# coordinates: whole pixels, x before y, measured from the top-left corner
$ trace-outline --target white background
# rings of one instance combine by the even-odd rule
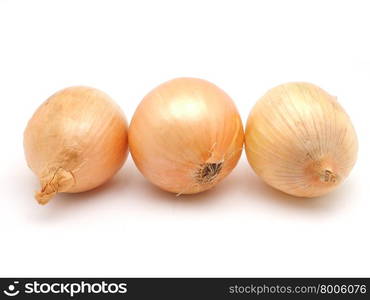
[[[0,127],[1,133],[0,162],[0,276],[370,276],[370,203],[369,190],[370,116],[370,5],[368,1],[188,1],[31,1],[0,1]],[[137,171],[130,158],[116,177],[103,187],[87,193],[59,195],[46,207],[39,206],[32,196],[39,183],[26,164],[23,153],[22,134],[28,120],[42,101],[59,89],[72,85],[89,85],[107,92],[119,103],[129,119],[144,95],[163,81],[180,76],[189,76],[207,79],[224,89],[236,102],[244,123],[253,104],[269,88],[288,81],[307,81],[315,83],[337,97],[352,118],[359,137],[360,147],[358,162],[347,181],[330,195],[317,199],[296,199],[269,188],[255,176],[248,165],[244,153],[235,171],[213,190],[198,195],[176,197],[154,187]]]

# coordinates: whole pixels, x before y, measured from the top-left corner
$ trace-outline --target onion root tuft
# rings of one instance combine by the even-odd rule
[[[202,184],[206,184],[212,182],[217,176],[221,171],[223,164],[223,162],[219,162],[217,163],[208,163],[202,164],[198,170],[197,170],[195,178],[196,178],[197,183]]]

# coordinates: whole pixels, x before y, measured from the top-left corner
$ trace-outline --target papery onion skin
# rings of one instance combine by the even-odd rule
[[[129,145],[131,154],[136,165],[143,175],[154,184],[164,190],[178,194],[193,194],[210,189],[231,172],[239,160],[243,148],[244,132],[242,123],[237,109],[232,100],[226,93],[210,82],[195,78],[177,78],[162,84],[146,95],[136,110],[131,122],[129,130]]]
[[[308,83],[299,82],[284,84],[276,87],[267,92],[256,104],[249,115],[245,133],[246,152],[249,163],[257,174],[269,185],[288,194],[299,197],[315,197],[327,194],[341,183],[349,174],[356,161],[358,148],[358,143],[356,134],[349,117],[334,97],[315,85]]]
[[[40,204],[45,204],[58,192],[76,193],[90,190],[99,186],[112,177],[122,166],[127,156],[128,148],[128,127],[126,119],[120,108],[108,95],[101,91],[90,87],[77,86],[64,89],[54,94],[39,107],[29,122],[24,133],[24,146],[27,163],[32,170],[40,179],[41,189],[35,196]]]

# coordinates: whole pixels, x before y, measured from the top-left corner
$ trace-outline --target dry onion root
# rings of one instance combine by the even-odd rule
[[[245,137],[247,158],[253,169],[266,183],[279,190],[292,195],[302,197],[314,197],[323,195],[329,192],[341,183],[348,175],[355,163],[358,149],[358,144],[355,131],[348,116],[335,98],[318,87],[308,83],[288,83],[276,87],[267,92],[257,103],[251,112],[247,123]]]
[[[61,192],[75,193],[90,190],[104,183],[116,173],[123,164],[127,156],[128,143],[127,138],[127,122],[122,112],[109,96],[99,90],[87,87],[71,87],[60,91],[53,95],[39,107],[29,122],[24,134],[24,145],[27,162],[32,171],[40,178],[41,190],[34,195],[40,204],[46,204],[56,193]]]
[[[215,185],[223,178],[229,174],[239,160],[243,146],[243,126],[238,112],[231,98],[224,92],[216,86],[207,81],[193,78],[179,78],[164,83],[153,90],[144,98],[138,107],[132,119],[129,130],[129,145],[131,154],[137,167],[148,180],[164,190],[179,194],[193,194],[209,189]]]

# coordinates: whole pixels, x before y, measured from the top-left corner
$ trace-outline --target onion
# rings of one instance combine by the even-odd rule
[[[40,204],[45,204],[58,192],[75,193],[90,190],[104,183],[116,173],[123,164],[127,156],[127,122],[120,108],[111,100],[109,96],[99,90],[87,87],[70,87],[56,93],[41,105],[30,120],[24,134],[24,145],[26,158],[29,166],[40,179],[41,189],[35,196]]]
[[[136,166],[147,179],[162,189],[171,192],[179,194],[194,194],[209,189],[230,173],[239,160],[243,146],[243,126],[238,112],[231,98],[223,91],[216,86],[204,80],[192,78],[179,78],[164,83],[153,90],[144,98],[138,107],[132,119],[129,130],[129,147]]]
[[[348,175],[355,163],[358,149],[358,144],[355,131],[348,116],[335,98],[316,86],[308,83],[288,83],[276,87],[267,92],[257,103],[251,112],[247,123],[245,137],[247,158],[253,169],[266,183],[279,190],[292,195],[302,197],[312,197],[324,195],[339,185]]]

